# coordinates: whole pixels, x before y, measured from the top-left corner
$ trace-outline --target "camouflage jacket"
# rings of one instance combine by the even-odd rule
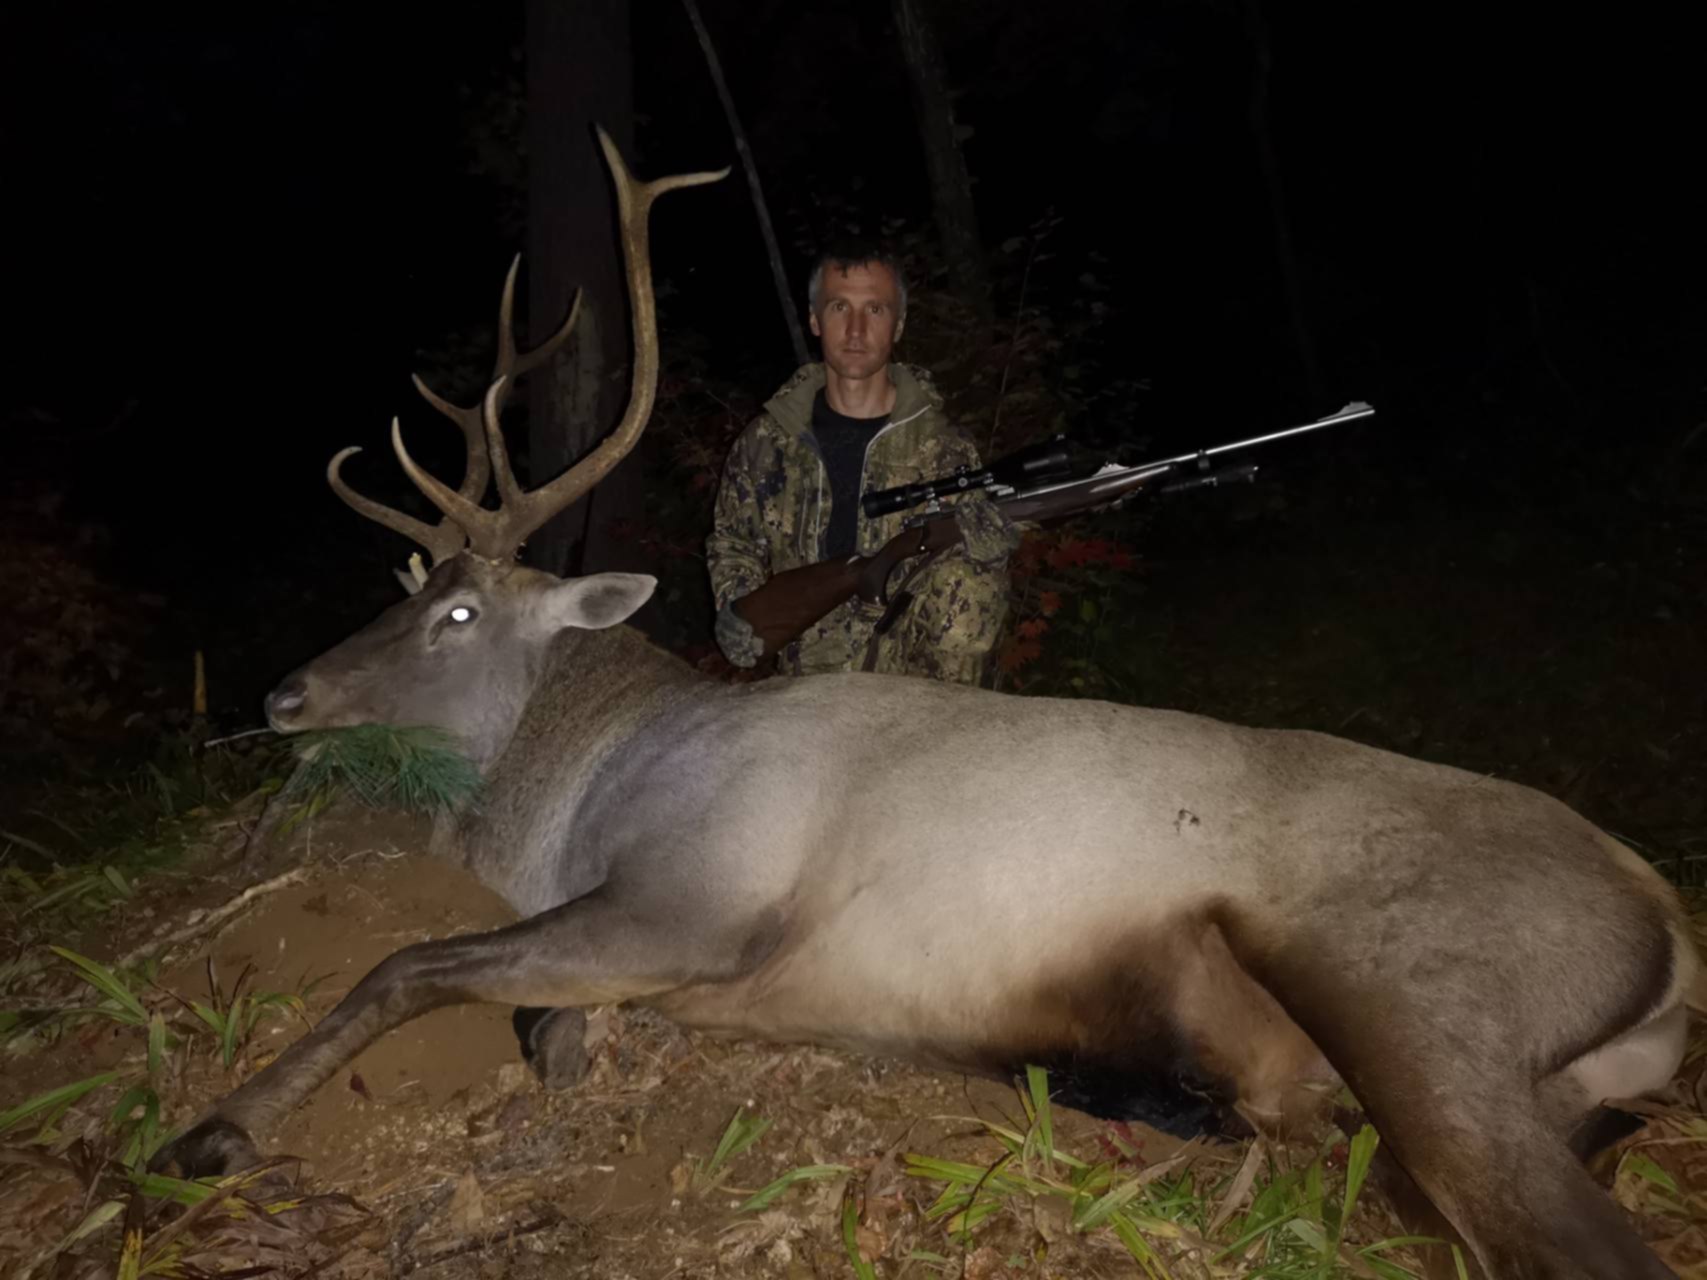
[[[824,560],[831,501],[826,470],[811,425],[814,398],[826,382],[823,364],[807,364],[784,384],[737,439],[726,463],[707,547],[708,566],[718,615],[717,638],[726,655],[739,666],[754,666],[758,659],[757,638],[729,606],[778,573]],[[963,465],[981,466],[974,444],[946,420],[941,397],[923,369],[892,363],[889,370],[898,395],[890,419],[867,448],[861,493],[943,476]],[[778,669],[797,674],[858,668],[882,607],[853,599],[833,610],[778,656]],[[1018,531],[980,491],[951,500],[964,542],[944,556],[945,569],[954,562],[997,573],[1018,539]],[[902,529],[907,511],[857,520],[856,553],[871,555]]]

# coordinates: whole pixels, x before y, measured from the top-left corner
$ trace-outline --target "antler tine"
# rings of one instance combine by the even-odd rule
[[[646,182],[636,180],[607,131],[598,128],[599,141],[616,185],[621,238],[630,292],[634,351],[629,405],[615,430],[584,458],[544,486],[525,494],[517,488],[505,496],[500,519],[477,534],[470,528],[471,543],[477,552],[498,560],[508,556],[526,537],[593,487],[631,451],[650,417],[660,366],[649,248],[648,215],[653,202],[668,191],[722,180],[731,169],[670,176]],[[495,412],[487,407],[488,438],[496,441]]]
[[[581,295],[577,290],[565,322],[550,337],[527,352],[518,351],[513,322],[514,293],[522,255],[513,257],[502,290],[497,331],[497,352],[491,384],[502,382],[512,389],[516,379],[548,362],[570,337],[577,321]],[[483,499],[491,473],[482,402],[469,406],[456,405],[433,391],[417,373],[411,376],[416,389],[431,407],[457,424],[464,434],[468,452],[460,492],[462,496],[477,504]]]
[[[457,424],[464,434],[467,454],[464,473],[459,492],[472,501],[478,502],[484,495],[490,476],[490,469],[479,406],[459,406],[445,399],[430,389],[418,373],[411,376],[414,386],[431,407]]]
[[[501,511],[524,505],[527,496],[515,477],[501,433],[500,414],[508,393],[507,379],[500,378],[491,385],[482,405],[482,411],[489,451],[492,456]]]
[[[577,288],[566,319],[553,334],[527,352],[519,352],[515,342],[513,320],[514,293],[521,257],[518,253],[513,260],[506,279],[501,300],[499,328],[500,334],[499,356],[494,371],[493,382],[505,376],[513,387],[515,380],[547,363],[568,339],[575,327],[582,296]]]
[[[437,395],[416,375],[415,386],[432,407],[459,424],[468,445],[468,462],[460,489],[453,490],[417,465],[403,444],[399,419],[392,420],[392,448],[408,478],[445,516],[436,527],[358,495],[341,480],[340,467],[359,448],[341,450],[328,467],[328,482],[341,499],[361,514],[420,543],[432,554],[435,565],[468,547],[490,560],[508,559],[526,537],[596,484],[630,451],[647,423],[654,402],[659,368],[655,301],[652,286],[647,220],[652,202],[667,191],[722,180],[731,170],[671,176],[643,183],[633,176],[608,134],[600,127],[599,140],[616,184],[621,236],[631,298],[635,352],[630,402],[618,427],[595,450],[554,480],[529,494],[517,484],[501,434],[499,417],[515,378],[540,366],[552,357],[574,330],[582,297],[578,290],[563,326],[525,354],[516,349],[512,320],[519,254],[507,274],[500,307],[499,350],[493,379],[479,406],[458,406]],[[501,508],[494,512],[479,505],[488,482],[496,477]]]
[[[492,542],[495,514],[480,507],[498,457],[501,496],[518,492],[499,433],[487,430],[487,413],[495,423],[516,377],[533,370],[551,358],[570,336],[577,321],[581,295],[577,290],[566,321],[550,337],[526,353],[518,353],[512,320],[515,286],[521,259],[518,253],[507,273],[500,304],[497,353],[493,380],[481,402],[471,406],[456,405],[433,391],[417,373],[411,377],[417,390],[431,407],[455,423],[465,436],[466,464],[460,486],[454,493],[416,465],[403,448],[398,423],[393,422],[393,445],[408,476],[445,515],[436,527],[357,494],[340,477],[341,464],[360,449],[352,448],[340,452],[328,466],[328,481],[336,494],[357,512],[413,540],[430,552],[434,566],[461,552],[477,529],[483,546]]]
[[[391,434],[393,449],[404,472],[416,486],[447,518],[440,528],[447,524],[456,527],[459,535],[466,534],[472,544],[478,531],[497,513],[487,511],[427,472],[412,459],[403,444],[399,419],[393,418]]]
[[[358,494],[341,479],[341,467],[345,460],[362,451],[359,447],[348,447],[337,453],[328,465],[327,480],[336,495],[358,513],[416,542],[430,552],[434,566],[461,552],[467,541],[464,530],[448,518],[433,526]]]

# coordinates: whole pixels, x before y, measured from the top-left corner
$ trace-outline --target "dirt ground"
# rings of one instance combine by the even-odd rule
[[[589,1071],[574,1088],[546,1091],[521,1061],[506,1008],[467,1006],[439,1010],[379,1040],[259,1142],[267,1152],[292,1157],[270,1173],[292,1202],[263,1225],[201,1239],[182,1263],[209,1273],[379,1277],[597,1276],[625,1280],[702,1276],[824,1277],[852,1274],[841,1236],[846,1175],[797,1185],[762,1213],[734,1213],[744,1196],[798,1165],[846,1164],[865,1204],[856,1239],[885,1276],[1096,1277],[1140,1274],[1109,1233],[1076,1234],[1044,1209],[1004,1211],[969,1254],[921,1214],[937,1189],[902,1173],[904,1151],[988,1165],[1001,1151],[973,1118],[1026,1128],[1016,1092],[999,1085],[801,1047],[720,1041],[684,1032],[645,1010],[601,1009],[588,1020]],[[507,907],[463,872],[423,855],[425,826],[399,817],[352,810],[318,818],[265,866],[227,859],[224,869],[165,878],[122,926],[94,925],[71,945],[109,962],[150,939],[184,931],[255,882],[274,885],[223,925],[174,947],[154,989],[196,999],[249,969],[249,992],[305,992],[308,1018],[323,1016],[374,963],[408,943],[505,923]],[[0,1273],[23,1274],[46,1258],[95,1201],[72,1143],[59,1162],[6,1147],[0,1180]],[[140,1030],[95,1021],[9,1063],[0,1107],[103,1068],[137,1064],[144,1049]],[[303,1032],[299,1017],[283,1014],[261,1024],[228,1073],[203,1043],[178,1053],[162,1098],[168,1124],[182,1125]],[[1132,1162],[1153,1167],[1183,1153],[1213,1182],[1240,1166],[1241,1147],[1208,1148],[1058,1108],[1056,1146],[1101,1161],[1136,1149]],[[1643,1225],[1683,1275],[1707,1274],[1707,1242],[1697,1221],[1661,1214]],[[698,1172],[739,1110],[773,1124],[710,1188]],[[72,1250],[44,1275],[88,1277],[114,1274],[116,1222]],[[1693,1076],[1651,1134],[1655,1152],[1700,1116]],[[1707,1173],[1675,1152],[1668,1166],[1679,1179]],[[73,1113],[93,1123],[109,1094]]]
[[[263,1241],[243,1234],[209,1244],[199,1263],[284,1265],[283,1274],[352,1277],[602,1276],[613,1280],[722,1275],[805,1277],[850,1275],[839,1228],[845,1177],[801,1184],[763,1213],[733,1214],[744,1196],[798,1165],[847,1164],[865,1195],[859,1242],[868,1255],[902,1260],[914,1248],[962,1261],[962,1250],[919,1214],[937,1191],[901,1173],[905,1150],[988,1164],[1000,1151],[972,1118],[1027,1127],[1014,1089],[805,1047],[722,1041],[684,1032],[647,1010],[601,1009],[588,1019],[589,1070],[574,1088],[548,1092],[522,1062],[506,1008],[465,1006],[439,1010],[380,1039],[260,1142],[264,1151],[294,1157],[275,1172],[299,1191],[328,1197],[276,1217],[283,1229]],[[319,1018],[375,963],[407,943],[498,925],[512,918],[503,903],[460,870],[413,851],[425,846],[425,827],[408,819],[357,811],[318,818],[281,862],[171,879],[121,929],[92,928],[69,945],[108,963],[153,935],[177,931],[254,883],[287,878],[220,929],[174,948],[156,988],[206,1000],[210,984],[226,989],[249,966],[248,992],[308,992],[307,1016]],[[0,1168],[0,1273],[10,1274],[63,1238],[92,1202],[65,1167],[15,1161]],[[1026,1275],[1131,1276],[1134,1264],[1110,1235],[1075,1235],[1043,1214],[986,1234],[987,1244],[964,1259],[965,1275],[1007,1276],[1003,1260],[1029,1254]],[[9,1064],[0,1108],[108,1066],[136,1065],[144,1048],[140,1030],[95,1022]],[[164,1099],[167,1122],[178,1126],[263,1065],[305,1030],[295,1015],[263,1021],[229,1073],[204,1043],[183,1053]],[[1115,1135],[1150,1163],[1174,1156],[1178,1140],[1058,1109],[1056,1146],[1100,1160],[1116,1153]],[[695,1175],[739,1109],[773,1123],[710,1189]],[[114,1243],[81,1252],[84,1264],[50,1274],[109,1275]],[[1239,1148],[1196,1152],[1205,1169],[1237,1168]],[[884,1275],[940,1274],[903,1261]]]

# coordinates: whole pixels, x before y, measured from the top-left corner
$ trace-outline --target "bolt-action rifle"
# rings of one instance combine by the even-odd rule
[[[1355,402],[1321,419],[1255,437],[1130,467],[1105,462],[1090,475],[1074,478],[1069,453],[1060,439],[1028,447],[980,469],[962,467],[948,476],[871,493],[862,497],[862,510],[869,519],[918,506],[901,531],[874,554],[816,563],[780,573],[732,605],[763,643],[763,657],[779,651],[827,613],[853,597],[888,606],[879,630],[885,630],[906,606],[905,585],[891,597],[890,585],[898,567],[920,555],[933,556],[956,545],[961,537],[952,509],[944,504],[958,494],[984,491],[1011,522],[1041,522],[1117,505],[1141,491],[1169,494],[1254,480],[1258,469],[1254,464],[1214,469],[1211,458],[1374,415],[1371,405]]]

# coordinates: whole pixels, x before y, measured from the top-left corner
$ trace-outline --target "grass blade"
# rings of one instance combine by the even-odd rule
[[[1343,1206],[1335,1236],[1336,1243],[1350,1222],[1360,1193],[1379,1142],[1378,1134],[1372,1126],[1365,1124],[1351,1141],[1349,1150]]]
[[[801,1182],[826,1179],[850,1174],[854,1171],[849,1166],[836,1164],[802,1166],[788,1171],[758,1191],[736,1209],[737,1213],[751,1212],[766,1208],[791,1187]]]
[[[128,899],[133,896],[134,890],[121,871],[115,866],[108,865],[103,868],[103,874],[105,878],[113,887],[121,899]]]
[[[167,1034],[163,1014],[158,1010],[150,1017],[147,1046],[147,1069],[151,1078],[157,1074],[163,1061],[167,1040]]]
[[[1026,1137],[1027,1157],[1040,1146],[1046,1165],[1052,1162],[1054,1150],[1051,1103],[1048,1088],[1046,1069],[1028,1064],[1026,1070],[1029,1110],[1032,1120],[1031,1130]],[[1037,1143],[1032,1142],[1034,1133]]]
[[[54,863],[59,861],[56,855],[44,845],[34,840],[11,831],[0,829],[0,838],[21,846]]]
[[[6,1132],[33,1116],[57,1107],[68,1106],[86,1094],[114,1080],[120,1073],[110,1071],[42,1093],[0,1114],[0,1133]]]
[[[52,945],[49,949],[81,970],[86,981],[117,1004],[126,1016],[122,1020],[138,1026],[147,1025],[150,1016],[137,997],[113,971],[95,961],[63,947]]]
[[[841,1216],[842,1238],[846,1254],[859,1280],[877,1280],[875,1268],[871,1263],[865,1260],[859,1248],[857,1234],[859,1222],[859,1209],[851,1181],[843,1197]]]
[[[738,1109],[726,1127],[711,1158],[702,1164],[696,1172],[695,1181],[701,1194],[707,1193],[726,1176],[726,1164],[752,1146],[772,1125],[772,1121],[748,1113],[743,1109]]]
[[[1142,1183],[1129,1179],[1115,1186],[1103,1195],[1083,1204],[1073,1216],[1073,1225],[1078,1231],[1089,1231],[1109,1220],[1116,1212],[1143,1192]]]
[[[125,1208],[125,1201],[115,1199],[106,1201],[92,1209],[64,1239],[58,1247],[57,1252],[62,1253],[72,1245],[107,1224]]]

